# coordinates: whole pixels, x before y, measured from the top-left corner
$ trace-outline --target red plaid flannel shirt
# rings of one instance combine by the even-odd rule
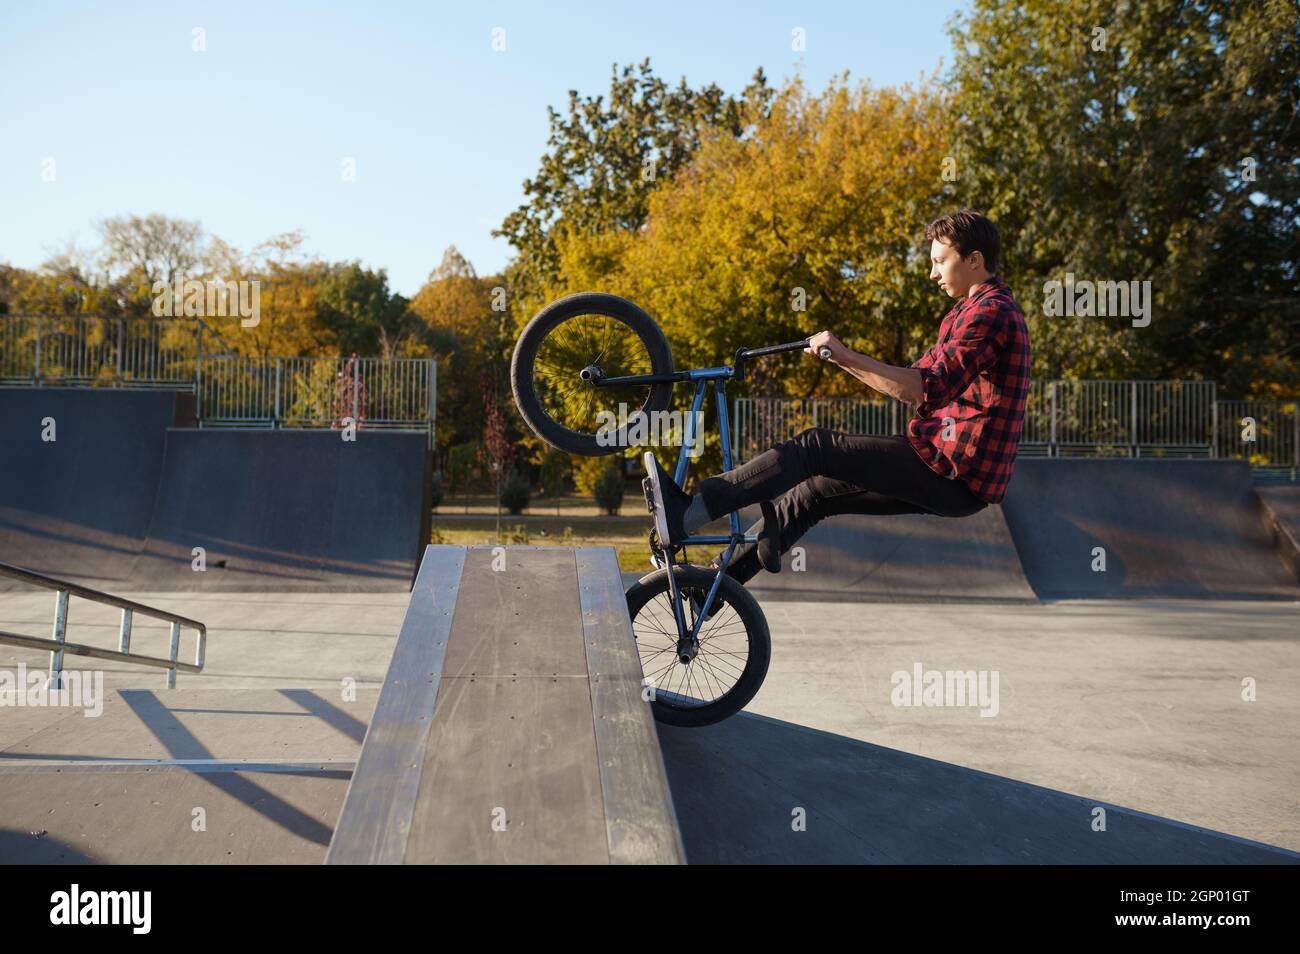
[[[920,457],[939,474],[964,480],[974,494],[991,504],[1002,501],[1010,480],[1022,427],[1030,381],[1030,344],[1024,317],[1008,286],[995,276],[979,288],[974,295],[960,299],[941,322],[936,344],[911,366],[921,371],[923,398],[908,426],[908,439]]]

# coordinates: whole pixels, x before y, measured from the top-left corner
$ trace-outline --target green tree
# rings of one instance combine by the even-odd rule
[[[331,344],[342,354],[379,355],[387,359],[398,356],[404,345],[422,333],[423,326],[410,310],[408,302],[403,296],[389,292],[386,269],[372,270],[353,262],[334,265],[324,277],[319,290],[318,309],[318,325],[323,335],[322,344]]]
[[[1300,124],[1295,121],[1300,89],[1300,22],[1293,0],[1151,0],[1139,3],[1104,0],[979,0],[951,25],[955,48],[954,196],[991,214],[1002,230],[1007,274],[1030,320],[1037,373],[1052,376],[1214,377],[1238,393],[1299,384],[1300,300],[1297,271],[1300,204]],[[1068,272],[1083,280],[1151,280],[1155,307],[1149,327],[1134,327],[1128,318],[1048,318],[1043,313],[1043,283]]]
[[[507,237],[518,253],[508,274],[513,297],[521,310],[530,314],[542,305],[542,285],[556,280],[560,261],[551,235],[559,224],[578,231],[638,230],[646,223],[649,197],[661,182],[672,177],[692,159],[704,128],[724,129],[735,138],[745,134],[745,115],[760,111],[773,95],[760,68],[739,98],[728,96],[716,84],[692,91],[683,79],[675,89],[654,74],[646,57],[634,73],[632,66],[612,67],[608,100],[603,96],[581,97],[576,90],[570,90],[567,117],[549,107],[550,137],[537,174],[522,185],[529,200],[509,215],[493,235]]]
[[[897,90],[834,83],[820,95],[809,95],[798,80],[782,91],[743,141],[722,133],[707,137],[692,164],[652,195],[646,229],[589,235],[562,230],[557,236],[563,279],[547,290],[551,297],[596,286],[630,298],[649,310],[665,330],[680,365],[726,362],[738,348],[795,340],[829,327],[853,347],[893,363],[910,363],[931,341],[945,304],[930,284],[922,234],[926,222],[942,205],[943,99],[931,84]],[[797,355],[754,363],[740,392],[790,394],[862,393],[862,386],[818,361],[803,361]]]
[[[506,380],[513,337],[504,297],[496,290],[504,287],[501,277],[480,278],[454,245],[447,248],[440,263],[411,301],[411,310],[422,324],[430,352],[439,359],[437,443],[450,444],[480,438],[485,422],[480,383],[485,377]]]

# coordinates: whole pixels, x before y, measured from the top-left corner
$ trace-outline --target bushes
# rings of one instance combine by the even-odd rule
[[[465,494],[471,482],[478,478],[480,470],[478,459],[479,444],[471,441],[449,447],[447,468],[448,492]]]
[[[611,457],[587,457],[575,458],[574,482],[579,493],[593,496],[601,510],[610,515],[617,515],[624,497],[626,480],[623,472],[624,458],[618,454]]]
[[[626,480],[621,468],[621,458],[616,458],[614,464],[606,469],[597,482],[594,488],[594,497],[599,507],[608,515],[617,515],[621,506],[624,496]]]
[[[562,496],[566,490],[571,467],[568,455],[560,451],[552,449],[546,452],[541,465],[540,477],[543,496],[553,499]]]
[[[512,470],[503,483],[500,490],[500,503],[512,514],[517,515],[527,508],[530,499],[531,489],[527,479],[517,471]]]
[[[578,493],[584,495],[594,495],[596,485],[611,466],[611,457],[573,457],[574,465],[573,476],[575,487]]]

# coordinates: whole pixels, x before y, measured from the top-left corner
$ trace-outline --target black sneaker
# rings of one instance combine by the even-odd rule
[[[692,498],[679,488],[673,479],[661,467],[652,451],[646,451],[642,459],[647,473],[643,484],[648,510],[654,519],[661,546],[679,545],[688,536],[683,527],[683,518]]]
[[[756,551],[760,563],[769,573],[778,573],[782,570],[779,540],[779,524],[774,505],[769,501],[760,501],[760,507],[763,517],[763,524],[759,532]]]

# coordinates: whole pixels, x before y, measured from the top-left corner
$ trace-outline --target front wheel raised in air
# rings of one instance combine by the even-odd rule
[[[669,409],[673,383],[599,385],[597,379],[673,372],[671,350],[660,328],[646,312],[628,300],[604,293],[586,292],[561,298],[540,311],[525,327],[516,344],[511,365],[511,383],[516,405],[531,430],[550,445],[573,454],[595,456],[615,453],[634,445],[626,437],[638,411],[647,415]]]
[[[678,726],[697,727],[717,722],[738,712],[754,697],[764,680],[770,657],[770,637],[766,619],[756,600],[741,583],[724,574],[713,610],[700,628],[698,652],[690,662],[682,664],[677,654],[677,630],[666,568],[643,577],[627,591],[626,597],[644,677],[653,689],[652,710],[657,721]],[[718,571],[690,565],[675,566],[678,588],[707,593]],[[689,626],[695,622],[690,600],[686,600],[684,612]]]

